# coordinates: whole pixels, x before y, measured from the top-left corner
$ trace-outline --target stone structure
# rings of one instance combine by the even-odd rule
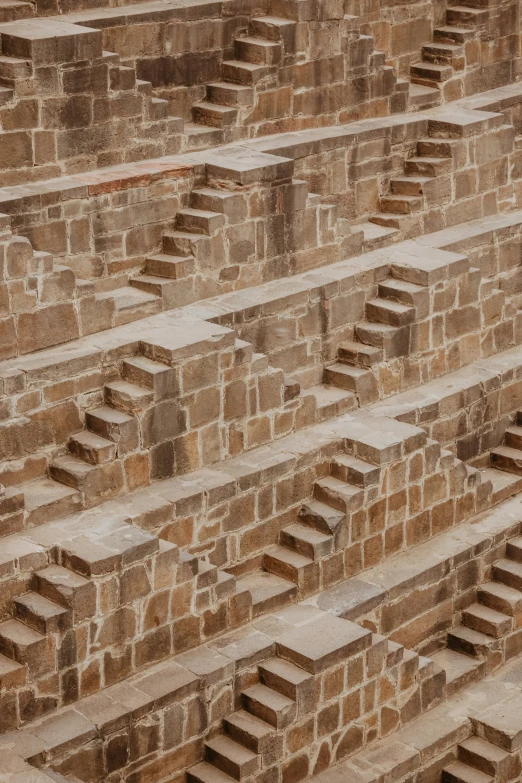
[[[463,4],[341,0],[36,0],[0,0],[0,783],[514,783],[522,779],[522,151],[521,8],[517,0],[466,0]]]

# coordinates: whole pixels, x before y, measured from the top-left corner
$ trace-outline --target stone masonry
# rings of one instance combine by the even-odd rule
[[[519,783],[522,779],[522,22],[518,0],[365,0],[0,0],[0,783]]]

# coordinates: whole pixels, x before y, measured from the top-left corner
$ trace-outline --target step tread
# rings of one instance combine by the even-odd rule
[[[130,286],[126,286],[97,294],[96,295],[97,300],[114,299],[115,306],[118,311],[129,309],[158,300],[158,297],[155,295]]]
[[[346,364],[341,362],[337,362],[328,366],[324,368],[330,372],[340,373],[354,378],[359,378],[366,375],[372,371],[368,368],[360,367],[356,365]]]
[[[459,679],[472,673],[483,665],[483,662],[479,660],[453,650],[446,648],[437,652],[430,656],[432,661],[446,671],[446,683],[450,684]]]
[[[78,478],[83,478],[89,473],[102,467],[102,466],[88,463],[83,460],[73,456],[73,455],[68,454],[60,456],[54,458],[51,463],[51,467],[57,468],[68,473],[72,474]]]
[[[202,783],[235,783],[235,779],[208,762],[202,762],[186,770],[189,780],[198,780]]]
[[[222,217],[222,213],[220,213],[208,210],[197,209],[197,208],[188,207],[178,210],[177,215],[187,215],[207,219],[211,219],[215,217]]]
[[[286,563],[296,569],[304,567],[313,563],[313,560],[301,554],[281,545],[277,544],[268,548],[265,552],[265,556],[268,556],[276,560]]]
[[[292,662],[286,660],[276,656],[264,661],[260,665],[260,669],[276,676],[295,686],[310,679],[311,675]]]
[[[443,781],[447,780],[446,773],[451,776],[451,778],[462,783],[494,783],[494,778],[460,761],[456,761],[443,768]]]
[[[414,308],[410,306],[404,304],[390,299],[378,298],[374,298],[376,299],[369,300],[367,304],[392,311],[395,313],[400,314],[410,313]]]
[[[258,740],[273,734],[274,730],[273,726],[245,710],[241,709],[225,717],[225,724],[230,724],[251,735]]]
[[[343,495],[352,496],[363,492],[362,488],[356,486],[343,481],[332,476],[326,476],[316,481],[317,486],[325,487]],[[324,504],[329,508],[331,513],[331,508]]]
[[[246,42],[252,44],[259,45],[265,48],[272,48],[281,46],[279,42],[272,41],[269,39],[260,36],[248,35],[236,39],[236,41]]]
[[[285,709],[292,708],[296,702],[262,683],[258,683],[242,691],[242,694],[251,699],[272,709],[277,712]]]
[[[250,593],[252,597],[252,603],[254,607],[261,605],[268,601],[271,601],[279,597],[284,598],[289,598],[297,593],[297,586],[292,582],[276,575],[264,571],[260,571],[252,574],[248,574],[238,578],[237,583],[238,589],[247,589]]]
[[[472,736],[467,739],[459,743],[459,746],[484,759],[496,762],[501,762],[510,757],[510,752],[478,736]]]
[[[478,603],[474,603],[468,607],[463,611],[474,614],[483,618],[496,622],[500,622],[504,620],[508,619],[508,616],[498,611],[482,605]]]
[[[68,487],[51,479],[38,479],[20,486],[24,493],[25,503],[26,510],[33,510],[42,506],[51,504],[67,498],[79,497],[79,492],[73,488]]]
[[[226,757],[235,763],[240,764],[244,764],[253,761],[257,758],[256,754],[226,735],[222,734],[215,737],[205,742],[206,747]]]
[[[522,579],[522,564],[517,562],[513,560],[505,559],[501,559],[501,560],[494,562],[494,570],[501,570],[506,571],[519,577]]]
[[[107,405],[87,411],[89,415],[99,418],[108,423],[118,424],[122,424],[133,420],[133,417],[117,409]]]
[[[89,430],[84,430],[70,437],[74,440],[82,445],[97,449],[109,447],[114,447],[114,442],[103,437]]]
[[[496,447],[490,450],[490,454],[497,454],[514,459],[522,460],[522,450],[517,449],[513,447],[507,446],[501,445],[503,446]]]
[[[0,637],[8,640],[15,644],[19,644],[26,645],[38,643],[46,639],[44,635],[15,619],[10,619],[0,623]]]
[[[306,525],[297,522],[284,528],[283,527],[283,532],[291,536],[302,540],[313,545],[321,544],[330,541],[332,537]]]
[[[228,106],[221,104],[217,104],[210,101],[199,101],[193,104],[193,108],[203,109],[211,113],[225,115],[231,113],[237,113],[237,108]]]
[[[130,397],[138,399],[144,396],[150,396],[151,390],[125,380],[118,380],[105,384],[105,388],[113,389]]]

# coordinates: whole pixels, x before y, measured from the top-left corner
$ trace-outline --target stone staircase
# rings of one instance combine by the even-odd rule
[[[301,506],[296,521],[281,530],[278,544],[267,548],[263,556],[263,569],[237,578],[238,589],[246,589],[252,594],[253,616],[275,610],[295,600],[317,592],[324,581],[321,572],[329,562],[333,565],[347,545],[349,533],[346,523],[350,515],[360,509],[379,483],[381,474],[380,467],[344,453],[333,459],[330,465],[330,474],[316,481],[313,488],[313,498]]]
[[[438,138],[434,136],[417,141],[416,154],[404,161],[404,175],[390,179],[389,193],[380,198],[380,213],[370,216],[369,221],[378,225],[399,230],[409,236],[416,221],[414,215],[440,203],[443,198],[449,199],[449,173],[454,170],[456,163],[455,158],[459,144],[459,139]]]
[[[0,705],[3,711],[4,725],[13,728],[43,715],[90,693],[97,682],[109,684],[124,654],[127,670],[140,665],[139,643],[137,637],[139,608],[147,605],[149,596],[162,580],[175,579],[178,557],[178,548],[138,528],[122,524],[99,528],[96,535],[93,527],[68,541],[57,541],[54,552],[55,561],[33,571],[24,591],[11,600],[11,617],[0,622]],[[46,683],[57,678],[61,685],[49,696]],[[161,644],[155,649],[160,658],[171,653],[170,642],[167,649]],[[129,658],[129,642],[136,646],[136,659]],[[181,581],[187,577],[180,572],[177,579]]]
[[[463,80],[466,74],[466,69],[476,64],[478,39],[481,31],[485,30],[489,12],[487,7],[470,2],[463,2],[457,6],[449,6],[446,10],[446,24],[433,30],[433,42],[422,46],[422,61],[410,66],[410,81],[412,85],[413,104],[423,109],[448,101],[457,100],[465,95]]]
[[[501,662],[519,654],[521,646],[521,634],[516,621],[522,609],[522,537],[518,536],[507,542],[505,558],[497,561],[492,566],[491,579],[478,587],[477,601],[462,611],[461,622],[448,633],[447,648],[431,656],[432,660],[446,671],[446,695],[450,696],[470,682],[480,678],[497,667]]]
[[[457,747],[457,760],[444,767],[442,772],[441,783],[508,783],[519,779],[520,765],[518,754],[511,752],[495,742],[474,735],[459,743]]]
[[[247,681],[253,683],[240,689],[237,700],[238,709],[224,718],[221,731],[204,742],[204,760],[187,769],[187,778],[192,783],[230,783],[234,781],[263,779],[267,769],[276,769],[291,762],[296,746],[290,739],[300,728],[304,719],[322,722],[321,736],[327,736],[337,726],[335,701],[342,693],[348,710],[349,697],[344,694],[353,688],[353,679],[348,680],[344,693],[340,684],[344,679],[344,670],[353,671],[352,678],[363,677],[374,680],[377,688],[386,688],[379,693],[383,704],[394,690],[398,719],[406,724],[411,717],[411,705],[420,699],[420,691],[428,691],[439,674],[431,663],[412,652],[348,621],[328,616],[312,615],[313,619],[279,636],[275,648],[276,654],[259,662]],[[368,711],[369,700],[357,709],[360,716]],[[333,718],[328,723],[323,708],[324,702]],[[226,639],[215,647],[222,650]],[[326,631],[335,632],[334,636],[327,636]]]
[[[16,21],[2,27],[2,45],[0,59],[0,145],[12,147],[12,156],[8,157],[0,178],[2,185],[60,176],[79,166],[85,170],[172,153],[178,151],[183,127],[182,119],[169,119],[167,101],[153,96],[151,83],[137,79],[135,69],[122,64],[118,54],[102,51],[101,31],[48,18]],[[81,87],[96,78],[97,94],[81,94]],[[55,141],[43,149],[40,141],[42,131]],[[41,104],[39,115],[27,117],[37,98]],[[46,88],[40,93],[42,79],[48,79]],[[61,45],[53,47],[54,41],[59,41]]]
[[[236,126],[241,120],[241,116],[250,113],[255,103],[255,90],[261,84],[277,82],[277,73],[285,58],[296,52],[296,33],[297,25],[295,21],[274,16],[264,16],[251,19],[246,35],[236,37],[234,41],[234,59],[223,61],[221,65],[221,80],[206,85],[206,100],[195,103],[192,107],[193,123],[185,123],[185,132],[187,136],[187,148],[192,149],[233,140],[232,126]]]

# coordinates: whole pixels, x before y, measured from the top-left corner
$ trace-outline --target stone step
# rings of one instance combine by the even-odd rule
[[[334,535],[342,524],[345,518],[345,514],[337,509],[321,501],[312,499],[303,504],[300,509],[298,515],[298,520],[307,526],[327,535]]]
[[[368,368],[383,361],[384,358],[383,351],[378,348],[353,341],[347,341],[340,344],[338,350],[338,358],[341,363],[353,364],[361,367]]]
[[[239,781],[249,777],[259,770],[260,764],[260,757],[242,745],[234,741],[231,737],[224,735],[219,735],[205,743],[205,759],[226,774]]]
[[[92,472],[102,470],[103,466],[94,465],[89,463],[70,454],[54,458],[49,467],[49,474],[52,479],[65,485],[81,492],[85,489],[89,482],[89,477]]]
[[[508,427],[505,432],[504,445],[512,448],[518,450],[522,450],[522,426],[514,425],[515,426]]]
[[[506,545],[506,556],[508,559],[516,561],[518,563],[522,563],[522,536],[516,536],[508,541]]]
[[[186,208],[178,211],[176,218],[177,227],[182,231],[193,232],[197,234],[202,234],[211,235],[221,228],[224,224],[224,217],[222,213],[192,208]]]
[[[442,783],[494,783],[494,778],[460,761],[456,761],[443,768],[441,779]]]
[[[336,387],[323,384],[318,385],[301,390],[301,397],[312,396],[314,399],[314,404],[316,411],[316,420],[320,422],[354,409],[358,406],[356,395],[351,392]]]
[[[440,84],[452,78],[453,74],[453,69],[451,65],[423,62],[410,65],[410,73],[412,80],[417,81],[428,86],[432,86]]]
[[[108,405],[104,405],[86,412],[86,425],[92,431],[117,444],[119,456],[130,451],[137,449],[139,445],[138,423],[134,417],[118,409]]]
[[[241,592],[247,590],[251,594],[253,615],[257,616],[274,611],[289,604],[297,595],[297,585],[289,580],[265,571],[260,571],[237,578],[237,590]]]
[[[192,767],[188,768],[186,773],[189,783],[232,783],[235,779],[208,762],[202,762]]]
[[[202,210],[221,213],[231,222],[235,223],[241,221],[246,215],[247,210],[245,197],[241,192],[222,190],[206,187],[197,189],[192,190],[190,196],[190,203],[192,207]]]
[[[265,551],[263,559],[263,568],[268,572],[295,583],[299,588],[308,587],[308,592],[310,589],[310,581],[312,586],[316,586],[313,576],[316,571],[313,559],[305,556],[296,551],[281,545],[275,545],[270,547]]]
[[[165,399],[173,397],[178,390],[178,384],[175,369],[164,364],[150,359],[144,356],[139,355],[130,358],[124,359],[122,365],[122,376],[124,380],[138,387],[151,390],[155,400]]]
[[[164,305],[167,309],[184,306],[193,302],[193,288],[190,284],[182,289],[180,287],[184,281],[174,280],[168,277],[149,275],[138,275],[129,280],[130,286],[153,296]]]
[[[385,280],[378,285],[379,298],[396,301],[405,306],[415,308],[416,318],[421,318],[428,314],[429,308],[429,300],[430,296],[428,288],[407,281],[392,277]]]
[[[264,16],[262,17],[254,17],[251,21],[251,29],[254,35],[276,42],[281,42],[285,44],[285,48],[288,52],[289,46],[295,36],[296,22],[292,20],[273,16]]]
[[[31,60],[23,58],[12,57],[4,55],[0,55],[0,79],[1,83],[13,87],[16,81],[30,78],[32,71],[32,64]],[[10,92],[13,93],[12,89]]]
[[[497,644],[496,640],[492,637],[483,633],[467,627],[463,625],[459,625],[448,632],[447,644],[450,649],[475,658],[486,658],[492,648]]]
[[[459,26],[471,28],[477,28],[487,23],[488,19],[488,11],[483,9],[473,8],[469,6],[461,5],[462,6],[447,7],[446,14],[446,22],[448,26]]]
[[[271,67],[263,64],[246,62],[240,60],[222,61],[221,71],[222,77],[227,81],[244,85],[254,85],[266,76],[271,73],[272,69]]]
[[[277,655],[314,675],[321,673],[339,663],[345,664],[347,658],[357,655],[371,646],[373,637],[371,632],[357,624],[326,613],[319,617],[284,633],[277,638]]]
[[[35,573],[35,590],[42,596],[72,612],[73,626],[78,622],[94,616],[96,612],[96,588],[94,582],[62,566],[52,565]]]
[[[163,234],[162,243],[162,247],[163,253],[175,255],[190,256],[197,258],[198,252],[198,245],[207,245],[209,240],[208,236],[204,234],[198,234],[190,232],[174,231],[168,231]]]
[[[456,147],[461,143],[456,139],[432,138],[429,137],[417,140],[417,156],[431,158],[448,158],[453,159],[454,154]]]
[[[280,43],[260,37],[250,36],[246,36],[241,38],[236,38],[234,42],[235,54],[238,60],[245,62],[267,66],[275,65],[280,62],[282,55],[282,48]]]
[[[403,356],[408,355],[410,344],[410,327],[395,327],[384,323],[366,322],[362,322],[356,325],[356,334],[359,340],[364,343],[382,349],[386,360]]]
[[[161,301],[157,296],[128,285],[123,287],[102,293],[96,294],[96,299],[99,301],[110,299],[114,301],[115,309],[115,319],[116,325],[122,325],[158,313],[161,309]]]
[[[502,470],[513,473],[517,475],[522,475],[522,450],[517,449],[509,446],[501,446],[490,450],[490,457],[492,466],[499,470]]]
[[[241,692],[242,708],[279,730],[287,727],[294,722],[297,712],[296,702],[279,692],[278,692],[260,682]]]
[[[24,665],[20,664],[6,656],[0,654],[0,692],[16,688],[25,685],[27,680],[27,671]]]
[[[16,618],[41,634],[64,632],[71,627],[72,623],[71,614],[69,610],[58,604],[35,592],[30,592],[14,599],[14,613]]]
[[[379,225],[395,229],[400,232],[407,230],[407,223],[408,219],[411,219],[411,216],[401,213],[388,212],[380,211],[369,216],[369,221]]]
[[[377,298],[366,302],[366,317],[371,321],[395,327],[406,326],[414,322],[416,317],[415,308],[390,299]]]
[[[210,83],[206,87],[206,97],[209,102],[231,107],[250,105],[254,103],[254,93],[252,87],[245,85],[222,81]]]
[[[0,653],[14,661],[27,667],[30,674],[35,675],[42,674],[54,667],[54,654],[50,653],[46,636],[16,619],[11,619],[0,623]]]
[[[307,715],[316,704],[316,685],[313,676],[295,664],[278,657],[274,657],[259,663],[259,674],[261,683],[296,703],[298,714]]]
[[[429,177],[415,176],[401,176],[390,179],[390,187],[391,193],[395,195],[420,197],[424,195],[426,191],[426,187],[433,179]]]
[[[265,721],[246,711],[241,709],[225,717],[223,723],[225,732],[234,740],[250,750],[252,752],[258,754],[263,755],[270,750],[273,741],[274,733],[274,727]]]
[[[467,627],[495,638],[500,638],[512,630],[513,622],[511,617],[481,604],[476,603],[462,611],[462,623]]]
[[[379,202],[380,210],[384,213],[390,213],[394,215],[408,215],[423,210],[425,205],[423,198],[418,196],[398,195],[391,194],[381,197]]]
[[[192,115],[194,122],[213,127],[222,128],[236,124],[236,122],[238,112],[236,108],[217,104],[206,101],[202,101],[192,105]]]
[[[414,83],[409,83],[408,102],[408,107],[413,110],[419,110],[433,107],[439,105],[442,99],[441,92],[436,88]]]
[[[280,537],[280,542],[282,546],[312,560],[318,560],[332,553],[334,546],[333,536],[322,533],[310,527],[300,523],[294,523],[281,530]]]
[[[446,25],[434,29],[433,34],[435,41],[446,42],[453,42],[456,44],[463,44],[475,37],[475,31],[464,26],[452,25]]]
[[[443,64],[454,65],[460,59],[464,57],[464,49],[462,45],[446,42],[433,42],[422,46],[422,57],[425,62],[433,62]]]
[[[446,648],[432,655],[431,660],[438,666],[444,670],[446,676],[445,695],[447,699],[471,683],[481,679],[485,672],[485,662],[472,658],[465,654]]]
[[[220,128],[189,122],[184,122],[185,146],[185,151],[189,152],[204,149],[218,145],[223,142],[223,130]]]
[[[477,596],[479,603],[505,615],[513,617],[522,611],[522,592],[514,588],[500,582],[490,581],[479,586]]]
[[[514,779],[518,771],[517,759],[512,754],[500,747],[478,736],[472,736],[458,744],[458,760],[492,777],[496,780],[508,781]]]
[[[354,365],[350,365],[338,362],[324,368],[323,375],[323,380],[326,384],[338,387],[355,394],[359,397],[361,404],[373,402],[378,398],[378,390],[376,378],[370,370]]]
[[[349,454],[340,454],[333,458],[330,464],[330,474],[343,482],[363,488],[371,486],[379,485],[381,477],[381,471],[380,467],[366,462],[355,457]]]
[[[68,541],[61,542],[59,546],[60,562],[64,568],[89,579],[95,576],[104,576],[108,574],[113,574],[121,568],[121,564],[143,562],[160,552],[160,541],[156,536],[143,530],[139,527],[133,525],[115,532],[104,540],[96,540],[86,536],[77,536]],[[176,548],[174,545],[163,542],[161,551],[165,552]]]
[[[522,564],[509,559],[504,559],[498,561],[493,564],[492,573],[494,580],[495,580],[515,589],[522,591]]]
[[[522,477],[515,474],[507,473],[501,470],[494,468],[489,468],[481,471],[481,482],[483,483],[487,481],[491,482],[492,490],[492,503],[495,504],[507,499],[522,490]]]
[[[406,175],[420,175],[426,177],[436,177],[450,172],[453,167],[452,160],[447,157],[438,158],[436,157],[415,156],[405,160],[404,169]]]
[[[124,413],[137,413],[142,411],[150,405],[154,399],[154,395],[152,390],[129,382],[125,380],[119,380],[105,384],[104,389],[104,395],[106,403],[112,407]]]
[[[400,236],[400,232],[393,228],[384,227],[368,221],[364,221],[353,226],[353,231],[362,231],[363,235],[363,246],[366,251],[389,246]]]
[[[34,526],[54,521],[63,518],[81,510],[82,506],[80,493],[73,488],[67,487],[60,483],[47,478],[36,480],[20,486],[24,494],[26,520],[26,525]]]
[[[167,119],[169,116],[169,101],[155,97],[151,97],[148,111],[150,119],[155,120]]]
[[[340,480],[332,476],[327,476],[314,482],[314,497],[318,500],[346,514],[359,510],[363,504],[365,495],[364,490],[359,487]]]
[[[181,279],[193,274],[195,270],[195,261],[193,256],[176,256],[163,253],[149,256],[145,259],[145,274],[155,276],[176,280]]]
[[[76,435],[72,436],[68,444],[69,450],[73,456],[91,465],[100,465],[115,459],[117,455],[117,448],[114,442],[88,430],[84,430]]]

